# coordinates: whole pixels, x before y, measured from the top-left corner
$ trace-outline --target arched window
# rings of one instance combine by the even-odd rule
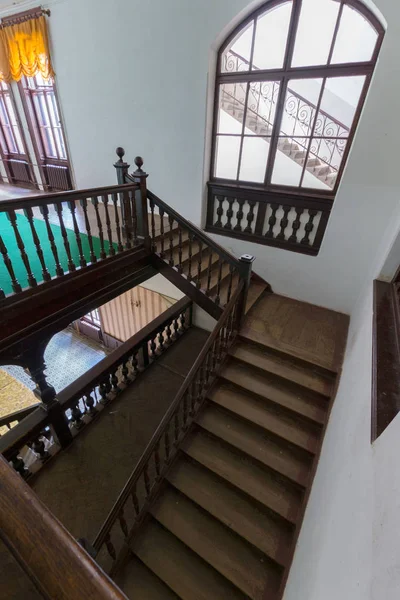
[[[264,191],[273,196],[275,192],[287,192],[303,196],[333,200],[343,171],[385,31],[377,18],[359,0],[271,0],[245,19],[228,38],[218,52],[211,174],[211,181]]]

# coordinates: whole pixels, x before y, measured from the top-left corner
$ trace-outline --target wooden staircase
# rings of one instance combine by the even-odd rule
[[[252,306],[241,331],[185,440],[145,521],[130,543],[131,553],[115,581],[127,595],[133,598],[198,600],[225,599],[276,600],[282,596],[318,458],[343,354],[348,321],[345,316],[274,295],[266,291],[266,285],[256,281],[250,288],[248,308]],[[269,328],[268,319],[271,310],[274,314],[274,325]],[[302,358],[300,348],[305,340],[306,348]],[[296,333],[291,326],[296,323],[300,326]],[[302,310],[310,316],[306,322]]]

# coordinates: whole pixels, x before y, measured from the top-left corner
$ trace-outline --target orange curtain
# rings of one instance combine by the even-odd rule
[[[23,75],[30,77],[40,74],[46,79],[55,75],[52,67],[49,46],[47,27],[47,23],[44,16],[40,16],[20,23],[2,27],[0,31],[0,70],[5,81],[19,81]]]

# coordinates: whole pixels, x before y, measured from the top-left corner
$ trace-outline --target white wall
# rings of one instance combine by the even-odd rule
[[[210,147],[204,141],[207,106],[207,72],[215,57],[216,48],[241,13],[245,14],[260,1],[250,3],[246,0],[208,0],[189,2],[182,0],[84,0],[55,0],[46,4],[51,7],[50,25],[55,69],[78,188],[114,183],[115,146],[125,146],[130,162],[138,153],[143,156],[149,174],[149,187],[193,222],[201,223],[204,188],[203,155]],[[376,0],[389,25],[379,64],[350,159],[335,205],[320,255],[315,258],[257,245],[228,241],[236,253],[253,252],[258,258],[255,267],[278,292],[346,312],[351,311],[379,241],[398,201],[398,99],[400,95],[399,57],[400,43],[400,4],[391,0]],[[21,9],[36,2],[20,4]]]
[[[381,243],[352,315],[342,377],[325,438],[318,468],[285,593],[284,600],[395,600],[400,597],[400,471],[397,466],[400,450],[400,414],[374,444],[370,444],[371,418],[372,311],[372,280],[382,272],[390,273],[389,263],[400,243],[400,206]],[[392,243],[392,251],[387,254]],[[400,261],[398,253],[397,266]]]

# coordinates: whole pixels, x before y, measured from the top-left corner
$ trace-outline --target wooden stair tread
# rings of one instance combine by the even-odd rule
[[[248,422],[244,422],[227,411],[217,408],[215,404],[209,403],[202,411],[195,421],[209,432],[261,462],[266,466],[282,474],[302,487],[306,487],[309,478],[310,464],[302,460],[282,444],[276,443],[267,437],[263,431]]]
[[[167,476],[168,481],[193,501],[216,518],[278,563],[285,567],[287,556],[287,550],[290,546],[292,534],[292,528],[285,521],[275,519],[257,503],[229,485],[221,478],[199,464],[191,461],[182,454]]]
[[[137,599],[142,598],[148,600],[179,600],[178,596],[171,590],[149,569],[135,556],[131,555],[127,562],[114,579],[119,588],[130,598]]]
[[[258,346],[240,341],[230,349],[230,355],[243,362],[288,380],[301,386],[330,398],[332,392],[333,382],[331,378],[325,377],[321,374],[311,369],[291,361],[289,356],[287,360]]]
[[[322,425],[326,422],[328,406],[327,403],[320,403],[308,397],[306,392],[302,393],[300,390],[297,394],[292,390],[286,389],[284,385],[280,384],[265,376],[257,370],[238,361],[230,361],[224,365],[220,373],[220,377],[232,382],[241,387],[248,390],[293,412]]]
[[[249,285],[248,295],[246,303],[245,311],[246,315],[260,297],[269,287],[267,283],[256,280],[251,280],[250,287]]]
[[[255,499],[271,510],[291,523],[295,523],[302,500],[302,493],[287,482],[283,483],[278,477],[274,477],[271,473],[253,461],[247,456],[219,441],[212,438],[202,431],[196,431],[184,442],[182,449],[190,456]]]
[[[218,263],[215,263],[211,272],[210,286],[209,290],[216,291],[217,286],[219,277],[219,267]],[[224,263],[221,270],[221,284],[224,279],[228,277],[230,273],[230,264]],[[208,274],[206,271],[201,278],[201,289],[207,289],[208,278]]]
[[[262,600],[265,586],[278,590],[279,569],[264,558],[260,552],[241,539],[217,520],[208,514],[185,496],[172,487],[167,487],[151,509],[151,514],[168,530],[245,594],[253,600]]]
[[[245,596],[216,571],[206,563],[172,534],[165,530],[156,520],[152,519],[143,526],[133,540],[131,546],[132,550],[149,569],[156,575],[174,592],[183,600],[220,600],[224,598],[231,598],[235,600],[245,600]]]
[[[315,454],[317,450],[319,442],[319,435],[310,427],[305,423],[296,422],[294,418],[281,413],[277,414],[279,409],[274,410],[262,401],[248,394],[242,392],[240,388],[220,383],[212,389],[208,396],[208,398],[217,404],[233,412],[263,428],[277,436],[307,451]]]

